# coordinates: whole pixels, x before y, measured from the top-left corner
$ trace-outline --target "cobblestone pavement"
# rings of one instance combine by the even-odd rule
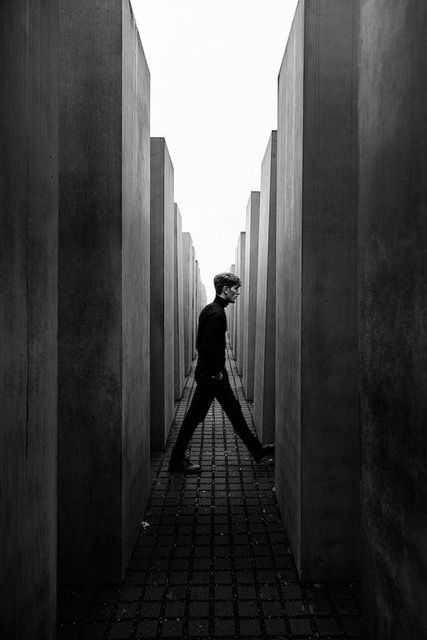
[[[242,640],[257,639],[362,638],[358,587],[353,584],[309,584],[300,582],[278,509],[274,492],[274,467],[272,463],[254,464],[243,444],[235,436],[230,424],[215,401],[202,427],[197,429],[191,445],[191,460],[202,462],[202,473],[196,477],[171,474],[167,468],[169,454],[179,426],[173,428],[166,452],[152,459],[152,492],[128,571],[122,585],[110,588],[63,589],[59,596],[59,623],[58,640],[106,639],[111,640],[164,638]],[[252,425],[251,405],[246,401],[233,358],[229,358],[227,366],[246,417]],[[194,385],[191,374],[176,410],[175,424],[181,425]]]

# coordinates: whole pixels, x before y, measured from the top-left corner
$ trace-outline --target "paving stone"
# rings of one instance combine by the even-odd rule
[[[327,617],[323,618],[316,618],[316,623],[319,631],[321,635],[330,635],[332,636],[341,635],[341,631],[337,624],[336,620],[332,617]]]
[[[209,602],[196,601],[190,603],[190,617],[192,618],[209,617]]]
[[[157,601],[158,602],[144,602],[141,609],[140,616],[147,617],[158,617],[160,614],[161,603]]]
[[[215,637],[234,636],[235,632],[235,624],[233,618],[225,618],[221,619],[215,619]]]
[[[267,634],[274,635],[282,634],[286,634],[286,622],[284,618],[273,618],[265,620],[265,623]]]
[[[103,640],[107,632],[109,625],[105,622],[98,622],[100,623],[94,622],[96,623],[91,623],[86,626],[81,635],[77,636],[83,640]]]
[[[166,605],[165,614],[166,618],[178,618],[184,616],[185,608],[185,602],[168,602]]]
[[[138,603],[120,603],[119,607],[118,607],[115,615],[116,619],[135,619],[138,607]]]
[[[259,638],[263,635],[260,627],[260,623],[258,619],[254,617],[250,619],[240,619],[239,623],[240,625],[240,633],[244,635]]]
[[[189,625],[189,635],[194,637],[195,636],[207,636],[209,628],[209,621],[205,619],[191,619]]]
[[[216,585],[214,590],[215,592],[215,600],[218,601],[228,601],[232,599],[233,597],[233,593],[232,586],[230,585]]]
[[[108,636],[108,640],[127,640],[130,636],[132,632],[132,622],[115,622],[112,626],[112,628]]]
[[[163,624],[162,637],[174,637],[183,638],[183,621],[180,619],[166,619]]]
[[[138,623],[135,637],[142,640],[155,638],[157,637],[157,628],[158,624],[157,620],[143,620]]]
[[[143,606],[143,610],[147,609],[147,604],[150,602],[157,602],[161,600],[163,595],[164,589],[163,587],[151,587],[149,588],[148,588],[145,594]]]
[[[300,635],[309,635],[312,633],[311,624],[309,619],[301,618],[290,618],[289,621],[291,628],[293,634]]]

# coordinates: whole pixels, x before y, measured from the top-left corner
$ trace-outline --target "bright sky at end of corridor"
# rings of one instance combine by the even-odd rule
[[[246,207],[251,191],[260,189],[261,164],[271,131],[277,128],[277,77],[298,0],[131,0],[151,76],[151,136],[165,137],[174,167],[175,195],[183,220],[183,230],[191,233],[209,301],[214,295],[212,279],[215,273],[226,270],[234,263],[238,234],[245,229]]]

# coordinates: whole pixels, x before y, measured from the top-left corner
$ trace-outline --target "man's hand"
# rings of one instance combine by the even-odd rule
[[[217,381],[221,381],[223,379],[223,375],[221,371],[219,374],[212,376],[210,377],[214,380]]]

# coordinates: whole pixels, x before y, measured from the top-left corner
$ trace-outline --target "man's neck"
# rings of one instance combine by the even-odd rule
[[[229,302],[226,298],[224,294],[220,293],[222,294],[216,294],[216,298],[220,298],[222,302],[221,303],[224,307],[228,305],[229,303]]]

